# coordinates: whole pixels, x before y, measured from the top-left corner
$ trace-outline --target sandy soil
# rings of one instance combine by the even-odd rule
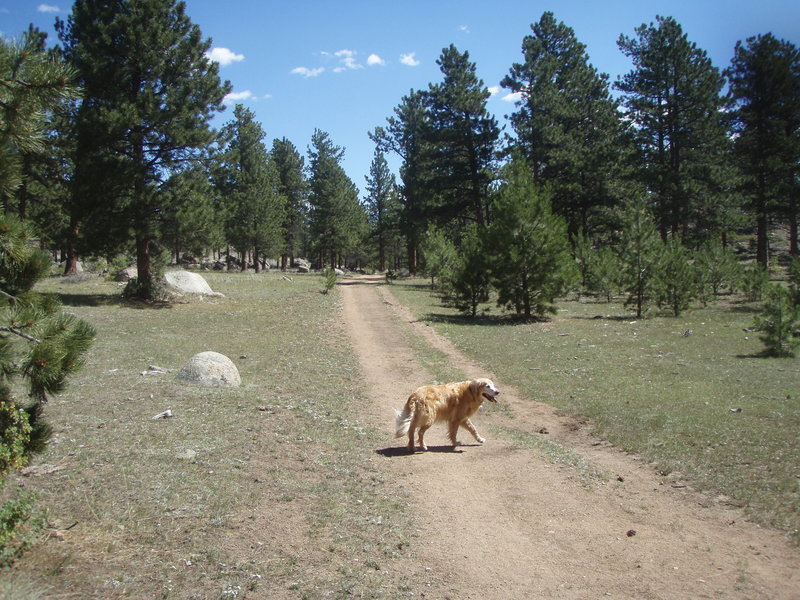
[[[800,599],[800,551],[790,546],[780,533],[759,528],[718,497],[701,494],[677,481],[656,475],[653,468],[591,436],[575,422],[558,414],[553,408],[521,395],[510,381],[503,381],[468,359],[430,327],[415,320],[377,277],[361,277],[341,282],[347,328],[361,364],[370,399],[365,418],[387,430],[386,447],[375,449],[379,467],[410,491],[415,532],[412,560],[426,564],[424,580],[408,582],[422,597],[437,599],[665,599]],[[499,399],[513,407],[513,419],[498,410],[481,410],[472,421],[488,442],[478,446],[463,430],[458,437],[466,443],[456,451],[449,449],[443,425],[434,426],[425,437],[431,451],[409,455],[403,450],[406,440],[393,438],[393,408],[400,408],[411,390],[434,379],[413,353],[409,339],[416,334],[447,354],[454,365],[472,377],[490,377],[503,392]],[[508,426],[547,438],[583,455],[590,463],[611,474],[610,479],[587,484],[577,469],[551,462],[536,449],[525,449],[491,435],[493,429]]]

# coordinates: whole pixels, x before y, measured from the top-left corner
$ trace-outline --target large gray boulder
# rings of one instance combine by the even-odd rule
[[[177,379],[200,385],[212,387],[238,387],[241,383],[241,377],[235,364],[225,355],[211,351],[195,354],[180,370],[177,375]]]
[[[166,283],[169,288],[180,293],[197,294],[209,296],[222,297],[223,294],[213,291],[205,279],[199,274],[187,271],[179,270],[174,271],[169,271],[165,273],[164,278]]]

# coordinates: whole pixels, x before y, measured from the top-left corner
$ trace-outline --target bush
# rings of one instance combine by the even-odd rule
[[[424,262],[425,271],[431,278],[431,285],[435,287],[437,279],[441,278],[443,274],[451,270],[457,261],[457,252],[454,244],[443,231],[431,225],[426,232],[420,246]]]
[[[762,300],[770,282],[769,272],[761,266],[757,264],[750,267],[745,268],[742,273],[739,285],[747,300],[753,302]]]
[[[323,280],[323,289],[322,293],[325,294],[329,293],[335,286],[337,281],[337,275],[335,269],[329,266],[322,274]]]
[[[733,251],[728,247],[724,247],[720,244],[708,243],[694,253],[694,263],[696,267],[698,279],[698,290],[699,296],[704,303],[714,300],[721,292],[723,288],[734,289],[741,278],[741,268]]]
[[[587,273],[589,289],[603,295],[607,302],[611,302],[613,296],[619,291],[621,277],[620,273],[621,267],[618,258],[612,249],[608,247],[602,247],[594,252],[588,261],[588,273]]]
[[[461,242],[460,249],[451,267],[442,273],[440,295],[444,304],[455,308],[465,314],[476,317],[479,304],[489,301],[489,281],[486,256],[478,226],[472,225]]]
[[[552,213],[550,198],[535,183],[524,161],[516,159],[505,168],[506,181],[500,188],[492,207],[494,219],[487,233],[492,254],[492,284],[498,293],[498,305],[515,310],[516,314],[528,319],[555,312],[554,300],[569,291],[579,276],[570,248],[565,220]]]
[[[766,302],[763,309],[763,313],[755,317],[755,327],[764,334],[759,337],[766,347],[765,353],[770,356],[781,357],[793,357],[796,349],[800,343],[800,307],[795,303],[792,291],[778,284],[771,284],[768,289]]]
[[[44,513],[35,510],[36,494],[22,492],[7,500],[4,504],[0,505],[0,567],[10,567],[18,557],[36,541],[46,523]]]
[[[653,282],[654,298],[659,308],[665,306],[669,307],[675,317],[679,316],[682,312],[688,308],[691,302],[697,295],[697,277],[695,268],[690,262],[689,252],[680,242],[677,238],[672,238],[665,246],[657,263],[655,276]]]

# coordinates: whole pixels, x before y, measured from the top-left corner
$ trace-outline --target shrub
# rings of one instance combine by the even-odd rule
[[[554,300],[569,291],[579,276],[571,253],[566,224],[561,217],[552,213],[550,198],[534,182],[527,166],[520,160],[515,160],[505,169],[506,181],[500,188],[492,207],[494,218],[488,232],[489,246],[493,255],[492,284],[498,293],[498,305],[515,310],[516,314],[528,319],[555,312]]]
[[[323,281],[323,289],[322,293],[325,294],[329,293],[335,286],[337,281],[337,274],[334,268],[329,267],[322,273]]]
[[[733,251],[728,247],[724,247],[720,244],[708,243],[694,253],[694,259],[698,280],[698,292],[701,299],[704,303],[715,298],[726,287],[732,291],[741,277],[741,268]]]
[[[489,301],[489,280],[485,250],[483,245],[478,226],[472,225],[461,242],[460,249],[451,267],[442,274],[440,295],[444,304],[455,308],[465,314],[476,317],[479,304]]]
[[[620,263],[616,255],[612,249],[608,247],[602,247],[595,251],[588,262],[588,279],[589,289],[603,295],[607,302],[611,302],[612,298],[619,290],[621,277],[620,272]]]
[[[781,357],[793,357],[796,349],[800,343],[800,307],[794,301],[792,291],[780,285],[771,284],[767,292],[767,300],[764,306],[762,314],[755,316],[755,327],[762,332],[760,339],[766,347],[765,353],[770,356]]]
[[[680,242],[677,238],[672,238],[665,245],[656,266],[656,271],[653,283],[654,297],[659,308],[665,306],[669,307],[675,317],[679,316],[682,312],[688,308],[691,302],[697,295],[696,270],[690,262],[689,252]]]
[[[35,542],[47,522],[42,512],[35,510],[36,494],[29,493],[19,493],[0,506],[0,567],[9,567],[28,548]]]
[[[748,301],[754,302],[762,300],[770,282],[769,272],[761,266],[757,264],[743,269],[739,286]]]

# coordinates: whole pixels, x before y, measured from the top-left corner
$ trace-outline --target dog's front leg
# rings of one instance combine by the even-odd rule
[[[466,419],[461,425],[466,429],[472,434],[476,441],[482,444],[486,441],[485,438],[481,437],[472,423],[470,419]]]

